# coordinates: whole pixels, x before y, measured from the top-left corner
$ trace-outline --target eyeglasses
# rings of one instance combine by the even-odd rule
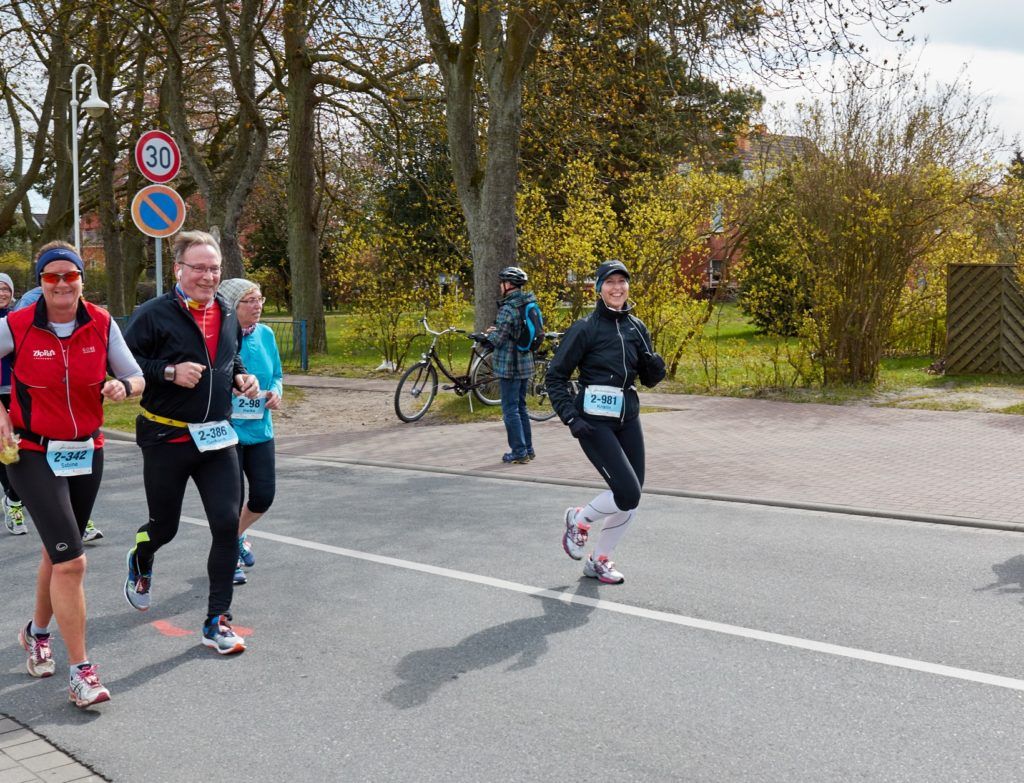
[[[189,268],[194,272],[201,276],[205,276],[206,274],[210,274],[215,277],[221,275],[222,269],[220,266],[214,267],[210,267],[191,264],[181,261],[177,263]]]
[[[249,297],[239,300],[239,303],[242,304],[252,305],[257,303],[261,305],[265,303],[267,297],[263,296],[259,296],[257,297]]]
[[[54,285],[60,282],[64,282],[73,283],[78,281],[82,276],[80,271],[74,270],[62,273],[50,272],[44,272],[40,274],[41,281],[49,284]]]

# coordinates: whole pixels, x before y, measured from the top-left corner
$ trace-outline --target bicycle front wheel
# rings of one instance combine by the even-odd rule
[[[535,360],[535,370],[528,384],[526,398],[527,412],[530,419],[534,421],[546,421],[556,415],[546,390],[546,382],[545,378],[549,362],[545,359]]]
[[[394,399],[394,406],[397,416],[404,422],[413,422],[419,420],[427,412],[437,393],[438,387],[437,371],[430,362],[422,361],[407,369],[400,380],[396,389]]]
[[[491,358],[493,353],[489,352],[478,356],[474,360],[470,375],[474,395],[483,405],[500,405],[500,387],[499,380],[494,376]]]

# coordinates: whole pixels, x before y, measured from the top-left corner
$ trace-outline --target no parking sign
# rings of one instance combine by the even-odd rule
[[[179,194],[171,188],[163,185],[150,185],[139,191],[133,200],[131,209],[133,220],[140,231],[147,235],[158,239],[170,236],[179,230],[184,222],[186,214],[185,204]]]

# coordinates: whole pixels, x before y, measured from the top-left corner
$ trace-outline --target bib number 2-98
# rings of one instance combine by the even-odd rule
[[[237,434],[228,422],[224,420],[199,424],[191,423],[188,426],[197,449],[202,452],[221,449],[238,444]]]
[[[266,393],[262,392],[256,398],[248,398],[244,396],[234,396],[232,400],[232,408],[231,419],[253,420],[262,419],[264,415],[266,400]]]

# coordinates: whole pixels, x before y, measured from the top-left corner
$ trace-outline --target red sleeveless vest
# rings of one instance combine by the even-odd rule
[[[70,337],[61,339],[48,329],[36,323],[36,306],[28,307],[8,315],[7,321],[12,333],[14,345],[10,416],[15,429],[48,439],[73,440],[95,436],[103,422],[103,407],[101,389],[107,375],[107,348],[111,318],[107,311],[83,300],[78,309],[78,323]],[[23,438],[21,447],[36,451],[43,448]],[[96,446],[102,446],[102,438],[97,438]]]

